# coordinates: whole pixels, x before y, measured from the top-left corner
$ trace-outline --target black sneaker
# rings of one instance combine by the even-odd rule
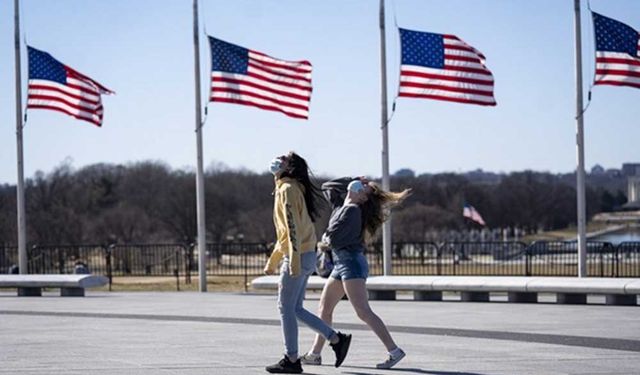
[[[301,365],[300,359],[294,362],[290,361],[286,355],[276,364],[272,365],[265,368],[267,372],[272,373],[289,373],[298,374],[303,372]]]
[[[346,357],[348,352],[352,336],[352,335],[348,334],[344,334],[339,332],[337,333],[339,341],[334,344],[330,344],[330,345],[335,353],[336,357],[335,367],[337,368],[342,364]]]

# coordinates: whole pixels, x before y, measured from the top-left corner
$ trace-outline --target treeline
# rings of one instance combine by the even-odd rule
[[[65,163],[48,174],[40,172],[25,182],[28,240],[32,244],[130,243],[194,242],[197,234],[195,175],[193,171],[172,169],[162,162],[142,162],[128,165],[97,164],[75,170]],[[464,202],[473,205],[483,216],[490,228],[518,227],[531,231],[563,228],[576,222],[575,189],[565,176],[527,171],[502,175],[494,183],[474,182],[463,175],[451,174],[419,175],[399,175],[392,178],[392,188],[399,189],[410,187],[414,192],[404,206],[395,211],[393,224],[394,240],[425,240],[430,230],[462,230],[472,228],[476,225],[461,217]],[[212,166],[206,172],[206,227],[208,242],[219,242],[242,236],[244,242],[272,242],[275,236],[272,222],[273,190],[273,176],[241,170],[231,170],[222,166]],[[15,185],[0,185],[0,244],[17,244]],[[587,186],[587,215],[610,210],[626,201],[625,193],[598,186]],[[323,217],[316,223],[319,234],[325,227],[329,212],[327,208]]]

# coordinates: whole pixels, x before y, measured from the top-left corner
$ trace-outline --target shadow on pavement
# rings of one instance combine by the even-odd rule
[[[479,373],[460,372],[440,371],[430,371],[417,368],[394,368],[387,370],[377,370],[380,371],[385,371],[402,372],[418,374],[439,375],[484,375]],[[360,375],[377,375],[380,373],[358,372],[354,372],[344,371],[343,374]],[[368,367],[352,366],[343,366],[346,368],[351,368],[371,370],[373,369]]]

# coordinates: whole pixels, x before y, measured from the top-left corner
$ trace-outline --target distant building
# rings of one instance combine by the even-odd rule
[[[621,170],[613,168],[612,168],[605,170],[605,174],[609,177],[613,178],[618,177],[620,177],[622,173]]]
[[[413,178],[415,177],[415,173],[413,170],[406,168],[404,168],[399,170],[394,173],[394,177],[406,177]]]
[[[640,176],[640,163],[624,163],[622,166],[622,174],[625,176]]]
[[[627,180],[627,203],[622,206],[622,210],[636,210],[640,209],[640,163],[624,163],[622,166],[622,174]]]
[[[473,183],[492,184],[498,184],[501,180],[503,176],[492,172],[486,172],[481,169],[478,169],[464,173],[464,175],[469,181]]]
[[[631,176],[627,178],[628,184],[628,195],[627,193],[628,201],[629,203],[640,202],[640,175],[636,175],[638,176]]]
[[[601,165],[597,164],[591,168],[590,174],[595,175],[601,175],[605,173],[605,170]]]

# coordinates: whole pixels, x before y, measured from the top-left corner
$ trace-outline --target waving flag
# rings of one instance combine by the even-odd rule
[[[467,204],[465,204],[463,210],[463,216],[468,218],[473,221],[483,226],[487,225],[486,224],[483,219],[479,212],[472,206]]]
[[[288,61],[276,59],[259,52],[247,49],[209,36],[212,58],[211,89],[210,101],[233,103],[252,106],[267,110],[279,111],[291,117],[307,119],[309,114],[309,107],[312,88],[311,74],[313,66],[307,61]]]
[[[440,100],[491,106],[496,105],[493,93],[494,83],[492,73],[484,64],[485,58],[483,54],[454,35],[446,35],[400,29],[401,45],[401,67],[399,96]]]
[[[595,31],[596,47],[596,73],[594,85],[603,85],[628,86],[632,87],[640,88],[640,33],[631,27],[623,23],[596,13],[592,13]]]
[[[81,120],[87,121],[101,127],[103,117],[103,108],[101,100],[101,94],[112,94],[113,92],[90,78],[61,63],[49,54],[28,46],[29,71],[27,109],[45,109],[59,111]]]

